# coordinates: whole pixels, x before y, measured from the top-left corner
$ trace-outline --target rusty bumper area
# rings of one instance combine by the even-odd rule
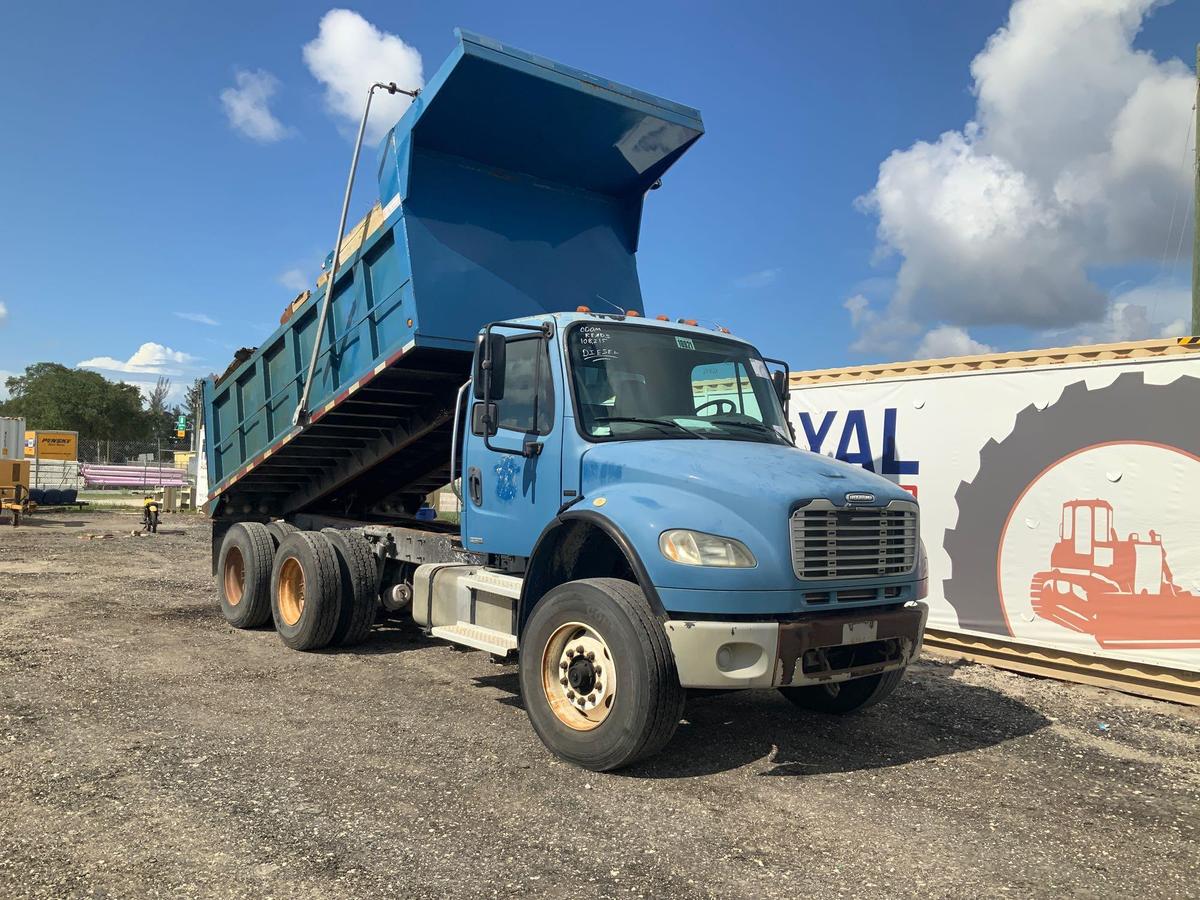
[[[900,608],[887,610],[860,610],[846,614],[782,623],[779,627],[775,685],[797,685],[834,682],[863,677],[906,666],[919,651],[928,611],[925,603],[914,603]]]

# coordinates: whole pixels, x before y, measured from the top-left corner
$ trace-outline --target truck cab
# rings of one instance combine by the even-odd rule
[[[633,596],[647,628],[661,633],[672,659],[670,678],[685,688],[780,688],[800,705],[845,713],[882,698],[919,649],[925,620],[926,578],[920,544],[917,504],[905,490],[872,473],[795,447],[786,415],[786,382],[751,344],[726,332],[688,323],[582,310],[489,325],[479,336],[471,383],[464,385],[456,415],[456,473],[461,479],[461,542],[485,558],[487,568],[520,578],[511,631],[521,646],[522,680],[535,726],[550,745],[571,730],[593,730],[609,713],[590,686],[604,680],[572,677],[580,667],[555,625],[565,614],[555,609],[565,595],[574,603],[579,640],[594,642],[617,670],[615,646],[634,652],[590,620],[602,606],[625,606],[606,593],[614,580]],[[460,593],[478,571],[439,569],[425,587],[443,600],[442,619],[461,616]]]

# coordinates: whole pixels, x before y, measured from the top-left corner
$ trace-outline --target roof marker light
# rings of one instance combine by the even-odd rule
[[[589,307],[582,305],[578,305],[576,311],[578,313],[590,313],[591,311]]]
[[[662,314],[655,317],[659,321],[665,321],[669,322],[669,316]]]
[[[693,319],[685,319],[681,318],[677,320],[679,323],[694,327],[698,325],[697,320]]]
[[[630,309],[626,313],[627,317],[639,317],[642,315],[639,311]]]

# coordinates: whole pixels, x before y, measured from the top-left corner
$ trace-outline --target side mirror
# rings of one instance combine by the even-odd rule
[[[784,371],[776,370],[771,373],[771,379],[778,397],[782,404],[786,406],[788,399],[788,392],[787,375]]]
[[[486,331],[478,340],[473,373],[473,395],[478,400],[489,400],[493,401],[503,399],[505,386],[506,338],[502,335]]]
[[[498,408],[495,402],[480,402],[473,404],[471,428],[474,435],[488,437],[496,435],[498,430]]]

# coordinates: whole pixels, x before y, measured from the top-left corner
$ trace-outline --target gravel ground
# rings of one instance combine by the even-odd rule
[[[604,897],[1101,896],[1182,897],[1200,893],[1200,714],[1197,710],[931,658],[921,661],[892,699],[856,718],[836,720],[799,712],[773,693],[710,696],[690,701],[685,721],[665,753],[639,768],[609,776],[582,772],[547,756],[520,709],[515,667],[427,640],[407,625],[380,624],[366,644],[350,651],[304,654],[288,651],[270,630],[238,632],[223,623],[211,591],[207,523],[192,516],[168,517],[157,537],[131,537],[137,513],[35,515],[28,525],[0,536],[0,896],[261,897],[499,896]]]

